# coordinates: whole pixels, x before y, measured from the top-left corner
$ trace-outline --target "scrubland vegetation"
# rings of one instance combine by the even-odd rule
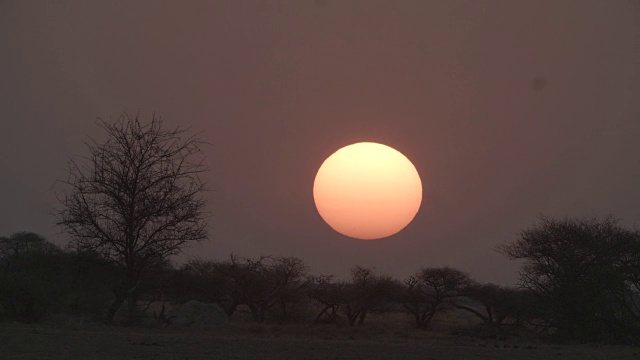
[[[172,309],[191,300],[219,305],[233,324],[255,324],[259,326],[285,326],[295,325],[366,329],[368,325],[382,327],[379,319],[393,319],[392,328],[417,331],[433,328],[434,319],[439,319],[436,328],[455,335],[496,339],[522,337],[553,342],[572,341],[637,345],[640,323],[638,301],[640,238],[636,232],[622,228],[614,220],[542,218],[536,225],[523,231],[516,240],[499,248],[506,256],[524,260],[518,287],[510,287],[478,282],[465,272],[449,267],[423,267],[408,279],[397,279],[370,268],[354,266],[348,279],[339,279],[331,275],[310,273],[304,261],[295,257],[276,257],[244,258],[234,255],[223,261],[198,259],[176,267],[168,261],[158,262],[145,269],[132,295],[138,299],[134,307],[124,307],[115,314],[115,321],[121,324],[157,327],[186,326],[177,322]],[[62,315],[92,323],[110,322],[109,311],[120,285],[122,268],[95,252],[60,248],[34,233],[19,233],[0,238],[0,319],[7,321],[34,322],[56,319]],[[465,315],[465,322],[453,321],[446,326],[448,314]]]

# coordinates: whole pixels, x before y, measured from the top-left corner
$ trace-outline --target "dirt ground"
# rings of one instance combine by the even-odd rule
[[[521,340],[496,341],[454,336],[442,331],[402,331],[390,332],[375,328],[342,328],[315,326],[285,326],[231,325],[206,329],[182,328],[139,328],[105,327],[97,325],[36,325],[11,323],[0,325],[0,359],[271,359],[506,359],[573,359],[577,360],[600,359],[640,359],[640,348],[587,345],[553,345]]]

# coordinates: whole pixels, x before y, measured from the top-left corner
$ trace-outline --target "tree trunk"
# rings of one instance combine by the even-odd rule
[[[230,302],[230,304],[226,306],[224,306],[224,310],[227,316],[230,317],[231,317],[237,308],[239,304],[234,300],[235,301]]]
[[[131,323],[133,316],[135,313],[135,306],[137,301],[136,286],[137,282],[133,273],[129,272],[124,280],[120,284],[119,286],[113,289],[115,297],[116,297],[108,309],[105,318],[105,324],[110,325],[112,324],[116,313],[122,306],[125,301],[127,302],[127,323]]]
[[[427,328],[436,312],[436,311],[437,310],[433,309],[429,311],[426,317],[423,321],[423,328]]]
[[[415,320],[417,329],[421,329],[422,327],[422,323],[420,314],[417,310],[413,313]]]
[[[472,308],[462,305],[455,305],[456,308],[459,309],[468,311],[480,318],[484,323],[488,324],[492,323],[492,320],[489,314],[489,317],[484,315],[478,311]]]
[[[363,325],[367,313],[366,309],[359,314],[359,318],[358,323],[359,325]]]
[[[105,321],[104,321],[106,325],[111,325],[113,322],[114,317],[116,313],[120,308],[122,304],[124,301],[124,299],[120,297],[116,297],[116,298],[111,304],[106,312]]]
[[[289,319],[288,316],[287,306],[286,302],[282,301],[280,305],[281,305],[282,316],[285,321]]]
[[[359,311],[352,311],[350,306],[348,306],[347,309],[346,313],[349,323],[350,326],[354,326],[359,314]]]
[[[251,312],[253,320],[258,323],[261,322],[260,317],[260,312],[259,307],[258,305],[248,304],[247,304]]]
[[[422,311],[416,310],[416,314],[417,326],[418,329],[426,329],[428,326],[433,315],[433,311],[427,307],[425,305],[425,307]]]
[[[331,308],[334,306],[332,305],[326,305],[323,309],[315,318],[313,322],[313,324],[317,324],[325,313]]]
[[[132,295],[128,297],[126,301],[127,305],[127,323],[128,325],[132,325],[136,323],[138,319],[137,298],[137,296],[133,295]]]

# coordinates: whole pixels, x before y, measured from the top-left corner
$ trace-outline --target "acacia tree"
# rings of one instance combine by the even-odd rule
[[[68,258],[57,246],[35,233],[22,232],[14,234],[9,237],[0,237],[0,318],[31,321],[38,320],[48,312],[60,310],[65,304],[66,297],[71,285]]]
[[[403,304],[406,310],[415,317],[416,328],[423,329],[427,327],[436,313],[454,308],[457,304],[467,287],[473,285],[473,282],[467,273],[461,271],[450,267],[432,268],[427,267],[422,269],[416,274],[410,277],[405,281],[406,287],[406,292],[403,300]]]
[[[16,256],[21,253],[30,251],[53,252],[57,251],[57,247],[38,234],[30,232],[18,232],[6,237],[0,236],[0,261],[3,259],[8,259]]]
[[[496,327],[506,324],[518,324],[527,317],[535,313],[535,306],[530,298],[530,292],[527,290],[487,283],[482,284],[477,283],[469,286],[464,290],[464,295],[469,301],[463,298],[455,304],[455,307],[472,313],[481,319],[485,325]]]
[[[286,319],[289,315],[288,313],[291,307],[302,301],[307,282],[307,266],[302,259],[294,257],[280,257],[264,256],[254,259],[240,258],[231,254],[230,261],[217,265],[217,270],[232,282],[228,288],[234,309],[238,305],[245,305],[250,309],[254,322],[264,322],[268,313],[275,308],[279,309],[282,317]]]
[[[394,300],[394,296],[398,291],[400,285],[389,276],[380,274],[373,268],[362,267],[357,265],[351,269],[351,282],[341,282],[335,285],[334,291],[336,291],[337,299],[341,308],[347,317],[350,326],[354,326],[357,320],[358,325],[363,325],[366,317],[371,312],[380,312],[388,310],[389,304]]]
[[[162,120],[154,116],[148,124],[141,123],[138,118],[124,114],[112,123],[99,119],[98,124],[106,133],[106,139],[102,144],[92,140],[87,143],[89,155],[70,160],[67,180],[61,182],[66,185],[65,194],[59,197],[61,205],[57,213],[58,224],[74,239],[71,246],[80,251],[95,251],[118,266],[121,272],[118,281],[113,287],[114,299],[106,314],[105,323],[111,323],[117,311],[126,300],[129,310],[129,321],[134,317],[139,292],[138,285],[143,272],[178,252],[189,243],[206,239],[206,220],[205,203],[201,193],[207,189],[200,176],[205,171],[200,154],[201,141],[179,128],[169,129],[163,126]]]
[[[520,276],[521,285],[529,290],[538,298],[545,313],[547,325],[557,329],[556,336],[588,340],[605,340],[640,334],[640,309],[638,305],[638,270],[640,263],[640,234],[636,231],[628,230],[620,226],[615,219],[609,218],[601,220],[596,218],[560,219],[541,217],[537,224],[521,232],[514,242],[505,245],[498,249],[510,258],[524,261]]]
[[[216,303],[220,305],[228,316],[232,316],[238,305],[237,298],[235,295],[235,285],[232,278],[227,275],[228,265],[226,262],[218,262],[211,260],[193,259],[182,266],[174,273],[165,294],[173,301],[179,303],[184,303],[190,300],[196,300],[208,303]]]
[[[309,276],[308,279],[309,285],[307,291],[307,296],[320,308],[313,321],[314,324],[323,323],[333,323],[337,320],[338,316],[337,312],[344,296],[343,293],[342,284],[334,282],[334,275],[319,275],[315,276]]]

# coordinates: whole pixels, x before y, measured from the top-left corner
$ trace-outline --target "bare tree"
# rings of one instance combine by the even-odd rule
[[[115,298],[106,314],[105,323],[111,323],[117,311],[126,300],[131,320],[135,312],[139,280],[146,269],[181,251],[188,243],[206,239],[206,221],[205,202],[201,194],[206,188],[200,176],[204,170],[200,149],[202,142],[187,134],[186,130],[165,128],[162,121],[154,116],[149,124],[142,124],[137,117],[133,118],[125,114],[113,122],[99,120],[99,125],[106,133],[106,140],[101,143],[91,140],[87,145],[89,154],[69,162],[68,179],[62,182],[68,187],[60,200],[61,206],[57,213],[58,223],[73,239],[72,247],[78,250],[90,250],[99,252],[105,258],[119,266],[121,273],[118,283],[113,287]]]
[[[433,318],[436,313],[454,308],[458,301],[460,300],[464,290],[473,283],[468,274],[456,269],[448,267],[440,268],[423,268],[415,275],[405,281],[406,286],[406,293],[403,300],[403,304],[407,311],[415,317],[416,328],[426,328]]]

